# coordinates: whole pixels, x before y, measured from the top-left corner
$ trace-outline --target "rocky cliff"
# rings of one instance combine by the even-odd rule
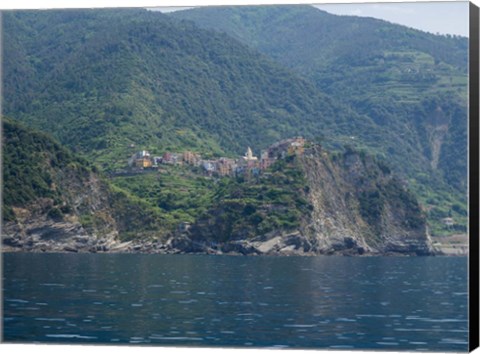
[[[4,170],[3,217],[2,237],[4,250],[10,251],[204,253],[299,255],[336,254],[355,255],[382,254],[428,255],[433,253],[424,215],[417,200],[384,164],[365,154],[348,149],[343,153],[329,154],[318,145],[311,145],[300,155],[293,154],[282,157],[262,174],[220,179],[214,184],[215,195],[210,208],[198,215],[194,224],[182,223],[180,228],[166,222],[162,211],[145,201],[111,185],[96,169],[64,148],[44,134],[33,132],[7,119],[3,131]]]
[[[301,159],[301,167],[306,177],[309,190],[308,197],[313,206],[311,215],[303,221],[301,231],[311,242],[316,252],[325,253],[345,252],[354,254],[373,253],[399,253],[425,255],[432,253],[431,242],[429,237],[425,218],[416,199],[399,180],[392,175],[388,167],[367,155],[350,151],[332,158],[317,149],[313,149]]]
[[[124,192],[113,187],[87,162],[77,157],[46,135],[32,131],[7,118],[3,121],[3,180],[4,188],[2,198],[2,237],[4,250],[39,251],[104,251],[122,245],[122,241],[132,237],[147,237],[154,232],[156,238],[161,237],[161,216],[147,204],[130,196]]]
[[[184,249],[197,250],[200,244],[209,245],[222,252],[235,252],[245,254],[344,254],[349,255],[384,254],[428,255],[434,253],[428,233],[425,216],[413,194],[392,174],[387,166],[367,155],[349,150],[342,154],[331,155],[314,145],[301,156],[292,156],[267,177],[237,185],[221,197],[214,208],[188,231],[187,236],[193,243],[183,242]],[[271,198],[272,191],[279,191],[282,187],[279,198]]]

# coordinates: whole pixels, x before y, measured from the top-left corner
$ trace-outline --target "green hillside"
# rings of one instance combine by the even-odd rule
[[[396,171],[404,173],[428,209],[432,208],[435,220],[452,214],[452,206],[460,203],[462,212],[453,214],[456,219],[465,222],[467,175],[467,78],[468,39],[463,37],[434,35],[375,19],[350,16],[335,16],[310,6],[244,6],[240,7],[207,7],[171,13],[172,17],[194,21],[197,25],[230,35],[291,69],[362,116],[368,116],[373,123],[369,131],[354,132],[349,143],[385,157]]]
[[[26,220],[30,223],[37,223],[42,226],[50,220],[55,222],[80,223],[85,230],[100,236],[116,230],[122,239],[123,238],[153,234],[157,237],[161,236],[165,230],[166,221],[160,211],[142,200],[131,195],[120,188],[112,186],[106,179],[101,177],[95,166],[74,154],[44,133],[34,131],[10,119],[4,117],[2,147],[3,170],[2,217],[4,223],[17,222],[25,218],[26,213],[30,215]]]
[[[2,208],[4,220],[14,220],[13,207],[25,206],[40,198],[49,198],[59,200],[63,192],[51,187],[54,182],[53,170],[70,168],[78,170],[78,174],[88,174],[91,170],[91,166],[84,160],[76,158],[72,154],[50,138],[46,134],[30,132],[24,127],[7,118],[3,118],[3,139],[2,143],[3,177],[3,201]]]
[[[191,20],[202,27],[214,29],[226,33],[284,64],[300,72],[319,86],[337,94],[340,89],[350,98],[361,98],[368,97],[371,90],[395,95],[406,102],[419,100],[418,94],[424,94],[426,90],[431,92],[452,91],[465,95],[467,91],[466,84],[468,39],[456,36],[439,36],[372,18],[332,15],[311,6],[243,6],[239,7],[206,7],[171,13],[174,18]]]
[[[136,149],[145,148],[155,153],[171,150],[187,149],[211,154],[240,153],[249,145],[263,147],[281,138],[296,135],[314,136],[320,132],[329,136],[335,136],[341,133],[335,121],[340,119],[347,122],[355,113],[315,89],[313,85],[256,52],[224,35],[202,30],[190,23],[180,23],[161,14],[142,10],[79,11],[12,12],[4,15],[4,23],[6,59],[4,65],[4,103],[5,111],[28,124],[51,133],[65,144],[108,169],[122,167],[132,152],[132,143]],[[348,130],[363,129],[371,123],[358,116]]]
[[[207,21],[219,16],[218,26],[232,24],[228,34],[200,28],[194,23],[147,10],[98,10],[12,11],[3,13],[4,50],[3,73],[3,111],[27,125],[49,133],[76,153],[107,171],[124,168],[129,157],[136,151],[146,149],[156,156],[168,151],[194,150],[205,156],[238,156],[249,146],[261,149],[282,138],[300,135],[322,143],[328,149],[341,150],[346,144],[388,161],[394,171],[405,174],[429,212],[438,231],[440,218],[452,215],[463,225],[466,220],[466,106],[461,84],[466,77],[463,56],[466,46],[466,39],[438,37],[369,19],[355,19],[356,26],[342,26],[346,20],[305,6],[295,7],[213,8],[174,13],[175,17],[194,15]],[[189,216],[187,199],[195,198],[190,195],[173,197],[176,214],[169,211],[169,223]],[[435,78],[412,71],[409,79],[401,73],[408,69],[431,73]],[[175,175],[182,183],[191,184],[185,177]],[[381,55],[375,60],[369,57],[371,51]],[[338,35],[341,40],[332,44],[332,38]],[[124,187],[130,182],[115,181]],[[169,198],[165,190],[159,198]],[[353,32],[362,40],[353,40]]]
[[[379,138],[372,133],[363,142],[383,152],[407,171],[417,168],[425,172],[425,164],[433,168],[430,174],[438,172],[451,185],[465,191],[466,183],[467,79],[468,40],[462,37],[438,36],[371,18],[332,15],[311,6],[249,6],[243,7],[208,7],[172,13],[175,18],[191,20],[202,27],[214,29],[228,34],[296,71],[323,91],[330,94],[359,113],[369,116],[375,123],[375,133],[389,136],[380,143],[387,142],[383,149],[374,142]],[[438,112],[445,116],[443,123],[449,126],[441,137],[429,135],[435,128],[434,117]],[[409,155],[409,166],[401,161]],[[436,146],[440,141],[441,147],[437,157]],[[449,172],[453,170],[457,171],[454,177]],[[409,140],[405,141],[404,133],[408,135]]]

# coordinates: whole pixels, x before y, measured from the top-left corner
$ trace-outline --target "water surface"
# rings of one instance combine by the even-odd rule
[[[180,346],[271,347],[402,350],[467,351],[468,337],[467,306],[467,258],[421,257],[245,257],[223,256],[116,254],[4,254],[3,295],[4,342],[119,343]]]

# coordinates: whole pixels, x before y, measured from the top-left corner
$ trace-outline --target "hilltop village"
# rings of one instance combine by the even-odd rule
[[[207,176],[241,176],[243,175],[256,176],[269,167],[277,160],[290,155],[303,155],[306,141],[303,137],[293,137],[295,138],[285,139],[278,142],[261,151],[260,158],[253,155],[252,149],[248,147],[245,155],[235,159],[234,158],[222,157],[215,159],[203,159],[201,155],[197,153],[189,151],[185,151],[180,153],[170,152],[166,152],[161,156],[153,156],[147,151],[143,150],[136,153],[129,158],[128,163],[129,170],[133,172],[139,172],[157,169],[161,169],[162,165],[185,165],[200,168]]]

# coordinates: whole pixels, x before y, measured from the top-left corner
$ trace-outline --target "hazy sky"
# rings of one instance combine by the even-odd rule
[[[469,28],[468,24],[469,4],[465,1],[459,2],[440,2],[418,3],[390,3],[340,4],[331,4],[317,5],[318,8],[334,14],[364,16],[378,18],[410,27],[433,33],[450,34],[460,35],[467,37]]]

